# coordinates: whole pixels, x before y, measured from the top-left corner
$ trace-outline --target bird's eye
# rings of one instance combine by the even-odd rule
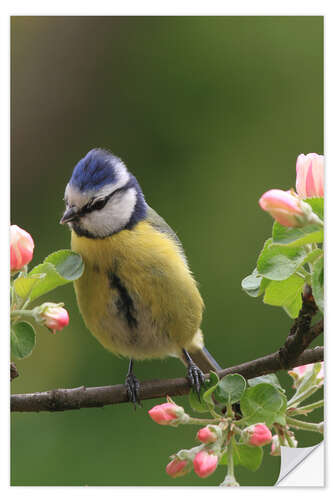
[[[80,215],[82,216],[86,214],[90,213],[96,210],[101,210],[106,204],[108,200],[108,197],[101,199],[94,201],[96,200],[92,200],[83,207],[82,208],[80,211]]]
[[[95,199],[90,200],[90,202],[85,205],[80,211],[81,216],[94,211],[103,209],[106,204],[110,199],[112,197],[117,193],[118,193],[124,190],[124,188],[119,188],[112,192],[112,193],[101,199],[97,199],[95,202]]]
[[[101,210],[106,204],[108,200],[108,197],[98,200],[91,205],[90,209],[93,210]]]

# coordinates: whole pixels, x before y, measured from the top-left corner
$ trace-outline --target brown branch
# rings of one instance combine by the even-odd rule
[[[71,410],[83,408],[95,407],[128,402],[127,390],[123,384],[114,386],[94,387],[87,388],[83,386],[70,389],[58,389],[30,394],[15,394],[11,396],[11,411],[22,412],[57,411]],[[231,367],[217,372],[220,378],[232,373],[239,373],[246,378],[253,378],[262,375],[275,372],[279,370],[316,362],[323,360],[324,352],[323,346],[304,351],[297,360],[287,366],[281,360],[279,351],[252,361]],[[177,379],[152,380],[141,383],[140,390],[140,400],[159,398],[168,396],[186,395],[190,389],[187,378],[175,378]]]
[[[280,350],[280,355],[282,364],[286,363],[286,366],[290,366],[294,360],[298,358],[301,353],[308,347],[317,336],[323,332],[323,318],[320,321],[310,328],[304,329],[302,327],[298,327],[294,335],[288,337],[284,345]]]
[[[10,365],[10,381],[11,381],[19,376],[19,374],[16,366],[14,362],[11,362]]]
[[[292,364],[311,343],[323,330],[323,320],[321,320],[313,326],[311,328],[311,323],[313,316],[317,313],[318,309],[313,296],[311,288],[307,284],[302,295],[302,307],[291,329],[284,345],[280,350],[280,355],[282,366],[286,368]]]

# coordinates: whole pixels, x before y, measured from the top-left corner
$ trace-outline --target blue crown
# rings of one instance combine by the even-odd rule
[[[117,172],[115,166],[121,164],[125,168],[126,168],[121,160],[108,151],[96,148],[88,152],[86,156],[79,161],[75,167],[69,183],[81,191],[98,190],[107,184],[111,184],[117,182]]]

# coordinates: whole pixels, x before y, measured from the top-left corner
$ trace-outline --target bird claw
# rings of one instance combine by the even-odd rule
[[[125,385],[127,389],[128,399],[130,403],[131,401],[134,405],[134,409],[136,409],[136,404],[137,404],[142,407],[142,403],[141,405],[139,394],[140,396],[140,383],[139,381],[133,373],[129,373],[126,378],[125,381]]]
[[[203,385],[205,382],[205,378],[203,373],[194,363],[190,363],[188,367],[187,377],[191,386],[195,391],[198,397],[199,401],[201,401],[200,394],[200,390]]]

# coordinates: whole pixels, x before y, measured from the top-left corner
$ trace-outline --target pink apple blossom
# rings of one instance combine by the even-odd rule
[[[299,386],[299,385],[307,374],[312,372],[315,364],[311,363],[312,364],[303,365],[295,367],[288,371],[288,373],[294,380],[294,386],[295,388]],[[324,381],[324,364],[322,361],[319,373],[317,374],[315,383],[320,386],[323,385]]]
[[[306,155],[302,154],[298,156],[296,164],[296,191],[301,198],[318,197],[324,197],[324,156],[314,153],[310,153]]]
[[[53,334],[61,330],[68,325],[69,321],[69,316],[67,310],[57,304],[50,303],[46,303],[41,306],[40,316],[44,325],[45,326],[50,329]]]
[[[182,476],[186,474],[189,470],[189,462],[186,460],[181,460],[177,457],[171,461],[166,467],[166,473],[170,476],[174,478]]]
[[[10,259],[11,271],[17,271],[21,269],[26,265],[32,260],[34,247],[34,242],[30,234],[18,226],[16,225],[11,225],[10,230]]]
[[[198,431],[197,435],[197,439],[203,443],[207,443],[206,444],[215,442],[216,441],[218,437],[216,433],[217,432],[212,431],[210,427],[208,426],[206,426]]]
[[[202,450],[196,454],[193,463],[195,473],[200,477],[203,478],[207,477],[213,473],[216,469],[218,461],[217,455],[211,454],[204,450]]]
[[[275,456],[280,456],[281,454],[281,447],[278,435],[274,435],[272,439],[271,450],[270,455]]]
[[[271,442],[272,436],[270,429],[263,423],[259,423],[248,427],[243,431],[246,438],[247,443],[253,446],[263,446]]]
[[[184,409],[181,407],[173,403],[168,402],[163,404],[157,405],[150,409],[148,413],[152,419],[157,423],[161,425],[168,425],[176,422],[184,413]]]
[[[263,194],[260,199],[259,203],[262,209],[270,213],[273,218],[283,226],[292,227],[300,227],[304,225],[304,215],[305,217],[303,202],[291,191],[285,191],[278,189],[272,189]]]

